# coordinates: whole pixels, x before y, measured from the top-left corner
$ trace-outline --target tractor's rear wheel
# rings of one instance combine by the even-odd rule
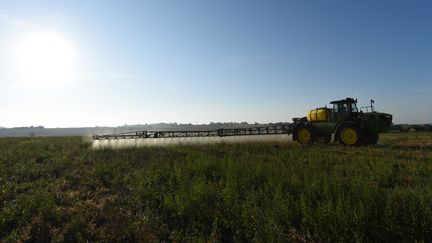
[[[337,135],[338,141],[345,145],[352,146],[357,146],[361,144],[362,142],[362,135],[359,128],[352,124],[345,124],[347,125],[342,125],[338,130]]]
[[[313,143],[314,139],[313,131],[312,131],[311,127],[303,125],[296,129],[294,134],[295,140],[302,144],[309,144]]]

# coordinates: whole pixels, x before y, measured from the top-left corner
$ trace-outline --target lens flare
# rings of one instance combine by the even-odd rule
[[[17,65],[19,84],[27,86],[59,86],[64,85],[71,81],[73,70],[76,60],[76,53],[71,43],[66,39],[53,33],[45,32],[37,32],[30,35],[17,45],[16,51]]]

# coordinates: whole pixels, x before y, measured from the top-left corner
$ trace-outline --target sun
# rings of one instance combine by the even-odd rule
[[[76,60],[76,53],[71,43],[65,38],[57,34],[48,32],[38,32],[30,34],[30,35],[17,45],[16,51],[17,63],[17,68],[19,79],[19,83],[26,86],[46,87],[47,86],[61,86],[67,84],[71,81]]]

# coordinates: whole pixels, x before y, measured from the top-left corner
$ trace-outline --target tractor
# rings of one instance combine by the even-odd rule
[[[349,98],[330,102],[334,108],[321,107],[310,111],[307,116],[302,118],[293,118],[294,123],[280,123],[244,128],[222,128],[215,130],[190,130],[186,131],[166,130],[157,130],[126,132],[102,135],[95,134],[91,137],[95,140],[128,139],[152,139],[175,138],[198,137],[216,137],[260,135],[292,134],[293,140],[305,144],[310,144],[321,139],[329,143],[334,136],[334,141],[338,141],[345,145],[354,146],[374,144],[378,142],[380,132],[386,132],[392,123],[392,115],[389,114],[376,112],[373,105],[373,99],[370,106],[362,107],[358,111],[357,104],[357,99]]]
[[[293,119],[294,125],[292,130],[293,140],[303,144],[310,144],[320,140],[331,142],[333,136],[335,142],[339,142],[344,145],[353,146],[376,144],[379,138],[379,133],[386,132],[392,124],[392,115],[385,113],[376,112],[373,105],[375,101],[371,100],[370,106],[361,107],[360,111],[357,107],[357,99],[349,98],[340,100],[330,101],[334,108],[321,107],[310,111],[306,117]]]

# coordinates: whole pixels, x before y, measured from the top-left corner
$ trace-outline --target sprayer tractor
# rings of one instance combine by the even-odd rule
[[[130,139],[149,139],[197,137],[219,137],[236,136],[259,135],[292,134],[293,140],[303,144],[310,144],[320,140],[327,142],[333,140],[349,146],[369,145],[377,143],[379,137],[379,133],[387,131],[392,123],[392,115],[389,114],[376,112],[373,105],[374,101],[372,99],[370,106],[362,107],[358,111],[357,104],[357,100],[352,98],[344,99],[330,102],[334,108],[321,107],[310,111],[306,117],[298,118],[293,118],[293,123],[282,123],[244,128],[226,128],[214,130],[192,131],[145,131],[127,132],[101,135],[93,134],[93,140]]]
[[[376,144],[379,138],[379,133],[386,132],[389,128],[392,122],[392,115],[384,113],[376,112],[373,105],[375,101],[371,100],[370,106],[361,107],[358,111],[357,104],[357,99],[349,98],[340,100],[332,101],[333,108],[321,107],[310,111],[306,117],[294,119],[293,133],[293,140],[305,144],[309,144],[321,139],[326,142],[330,142],[333,136],[335,142],[339,142],[345,145],[354,146],[363,145]]]

